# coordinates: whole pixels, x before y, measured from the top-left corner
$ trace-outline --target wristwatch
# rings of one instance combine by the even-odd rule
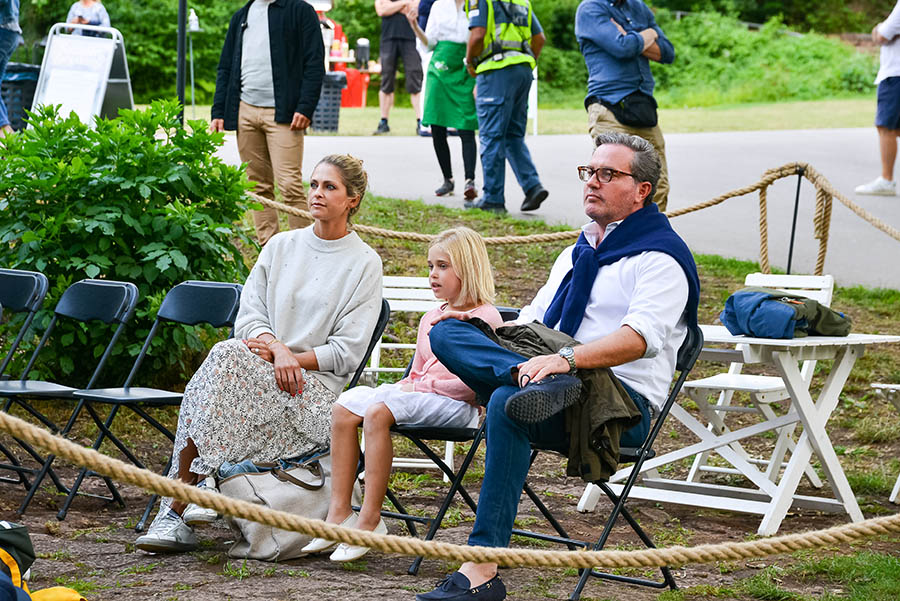
[[[574,373],[576,370],[576,366],[574,354],[574,348],[566,346],[559,349],[558,354],[565,359],[568,363],[570,368],[568,373]]]

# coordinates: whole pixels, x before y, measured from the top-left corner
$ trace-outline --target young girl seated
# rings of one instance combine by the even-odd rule
[[[425,314],[419,324],[415,355],[409,376],[394,384],[384,384],[376,388],[359,386],[342,393],[333,408],[331,453],[332,457],[332,496],[326,522],[381,533],[388,532],[380,514],[394,455],[389,428],[395,424],[440,427],[467,427],[476,425],[479,414],[474,392],[438,362],[431,350],[428,335],[436,318],[445,311],[464,311],[482,319],[495,329],[503,320],[493,305],[494,289],[492,272],[483,239],[475,232],[463,226],[442,232],[432,243],[428,252],[429,279],[435,296],[447,302]],[[358,516],[351,510],[351,497],[360,452],[357,430],[361,424],[365,439],[365,497]],[[350,561],[365,555],[369,548],[342,543],[329,557],[334,561]],[[316,537],[303,550],[314,554],[332,549],[336,543]]]

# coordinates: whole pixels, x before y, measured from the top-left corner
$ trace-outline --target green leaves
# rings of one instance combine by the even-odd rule
[[[248,186],[243,171],[224,164],[215,154],[223,139],[201,127],[189,132],[177,128],[178,103],[160,100],[143,111],[123,111],[118,120],[100,120],[92,130],[73,117],[61,118],[56,107],[40,108],[32,116],[30,126],[0,147],[0,266],[41,271],[51,279],[51,292],[45,304],[47,316],[67,285],[82,278],[104,278],[131,281],[138,285],[141,297],[134,320],[116,353],[141,346],[128,338],[138,331],[148,331],[160,300],[173,285],[188,279],[243,281],[248,271],[235,245],[253,246],[239,225],[248,203],[244,193]],[[109,333],[104,323],[85,329],[62,320],[52,336],[39,370],[51,380],[72,373],[76,378],[93,371],[95,348]],[[185,361],[164,328],[160,355],[145,376],[173,379],[167,370],[191,370],[192,360]],[[104,375],[110,384],[120,385],[131,361],[111,361]],[[202,349],[197,337],[184,338],[184,332],[179,337]],[[144,301],[148,296],[160,299],[152,306]],[[45,327],[48,318],[37,321]]]

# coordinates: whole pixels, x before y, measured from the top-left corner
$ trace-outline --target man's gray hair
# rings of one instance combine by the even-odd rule
[[[630,149],[634,152],[630,167],[631,173],[637,182],[649,182],[652,187],[650,192],[643,202],[645,207],[652,202],[656,192],[661,170],[659,155],[650,142],[638,136],[619,132],[605,132],[594,138],[596,148],[605,144],[620,145]]]

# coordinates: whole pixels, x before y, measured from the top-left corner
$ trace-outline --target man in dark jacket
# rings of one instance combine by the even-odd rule
[[[305,130],[309,127],[319,98],[324,75],[324,47],[318,18],[312,6],[301,0],[252,0],[233,15],[226,36],[217,71],[216,90],[212,107],[210,129],[214,131],[237,130],[238,149],[242,161],[246,163],[248,178],[257,183],[255,193],[274,200],[273,184],[276,183],[286,205],[302,209],[308,209],[301,174]],[[263,245],[279,231],[276,209],[267,208],[253,213],[259,243]],[[289,224],[292,229],[304,226],[309,222],[289,214]]]
[[[696,324],[700,284],[692,254],[651,200],[660,176],[660,159],[648,140],[618,132],[597,135],[598,146],[587,165],[576,168],[584,184],[583,207],[589,221],[576,243],[559,254],[546,283],[516,321],[520,325],[540,320],[542,327],[528,326],[545,342],[552,342],[542,329],[553,328],[579,341],[531,358],[491,339],[462,313],[446,312],[430,332],[431,347],[439,361],[466,383],[482,399],[487,399],[485,470],[474,527],[468,541],[472,546],[507,547],[529,467],[531,442],[566,454],[575,435],[592,444],[593,432],[581,432],[564,411],[580,399],[581,380],[573,375],[585,370],[606,369],[610,383],[605,394],[628,394],[641,413],[640,423],[623,432],[619,440],[623,446],[641,446],[650,430],[651,415],[663,405],[675,366],[677,352],[690,324]],[[497,574],[497,565],[466,562],[431,592],[417,595],[418,601],[498,601],[505,598],[505,586]],[[519,326],[496,330],[501,339],[511,333],[520,340]]]

